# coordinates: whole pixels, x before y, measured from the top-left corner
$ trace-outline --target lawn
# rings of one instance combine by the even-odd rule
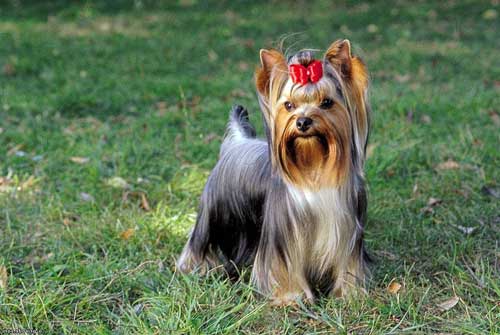
[[[0,334],[22,329],[45,334],[384,334],[500,334],[500,114],[499,1],[314,1],[137,1],[42,1],[10,0],[0,4]],[[245,281],[234,284],[215,274],[200,278],[176,274],[174,264],[195,218],[198,199],[209,172],[216,161],[229,110],[236,103],[246,106],[262,134],[253,78],[260,48],[280,45],[293,50],[308,47],[323,50],[337,38],[350,38],[355,52],[363,57],[371,73],[372,128],[366,172],[369,188],[369,203],[366,244],[374,260],[368,296],[352,300],[324,299],[317,304],[275,308],[257,296]]]

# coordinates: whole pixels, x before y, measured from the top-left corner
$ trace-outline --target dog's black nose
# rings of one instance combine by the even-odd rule
[[[301,117],[297,119],[296,124],[297,128],[302,132],[303,132],[307,131],[310,127],[313,121],[311,118],[307,117]]]

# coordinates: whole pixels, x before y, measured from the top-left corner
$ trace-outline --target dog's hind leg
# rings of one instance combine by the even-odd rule
[[[203,202],[202,200],[196,224],[191,231],[187,242],[184,247],[182,252],[177,261],[176,266],[181,272],[186,273],[197,272],[204,275],[210,268],[215,267],[217,262],[209,245],[210,234],[210,230],[208,209],[203,206]]]

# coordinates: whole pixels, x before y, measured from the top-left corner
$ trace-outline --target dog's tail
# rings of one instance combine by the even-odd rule
[[[253,126],[249,121],[248,112],[243,106],[239,105],[234,105],[230,113],[230,120],[228,126],[227,137],[232,136],[236,137],[249,138],[256,138],[256,132]]]
[[[224,140],[221,146],[220,153],[222,156],[231,146],[238,145],[256,137],[256,132],[249,120],[248,113],[244,107],[240,105],[234,105],[230,113],[230,118],[225,135]]]

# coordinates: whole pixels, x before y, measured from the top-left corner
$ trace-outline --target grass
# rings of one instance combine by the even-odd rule
[[[500,334],[500,292],[499,115],[498,4],[494,1],[345,2],[285,2],[125,1],[38,2],[10,0],[0,5],[0,258],[0,332],[12,329],[35,329],[44,334],[219,334],[288,333],[390,334],[399,333]],[[317,304],[275,309],[257,298],[245,281],[234,285],[215,275],[200,278],[175,274],[174,262],[194,221],[198,199],[210,169],[214,166],[230,106],[236,102],[250,108],[254,123],[261,123],[251,76],[261,47],[275,46],[282,35],[297,32],[286,40],[287,46],[325,49],[334,39],[348,37],[371,71],[373,122],[369,160],[366,169],[370,198],[366,242],[375,260],[368,297],[351,301],[328,299]],[[458,303],[444,312],[438,305],[458,296]],[[397,293],[387,291],[391,281],[403,285]],[[428,208],[429,197],[443,201]]]

